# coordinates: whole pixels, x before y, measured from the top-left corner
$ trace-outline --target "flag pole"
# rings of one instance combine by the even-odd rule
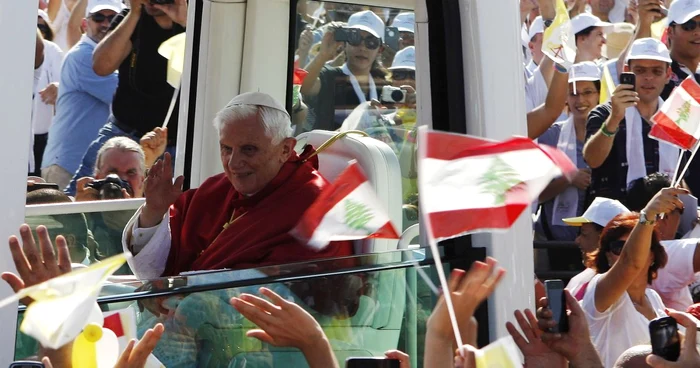
[[[681,173],[677,178],[677,182],[672,182],[672,186],[675,187],[679,185],[682,180],[692,161],[700,146],[699,144],[696,144],[693,149],[690,157],[684,168]]]
[[[676,185],[674,185],[679,175],[680,165],[683,158],[683,154],[686,152],[683,150],[681,150],[674,173],[671,183],[674,187]]]

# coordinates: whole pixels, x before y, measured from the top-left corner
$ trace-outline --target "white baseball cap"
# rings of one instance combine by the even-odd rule
[[[529,29],[528,34],[529,38],[528,41],[531,41],[537,34],[544,33],[544,24],[543,20],[541,16],[537,16],[532,22]]]
[[[93,14],[102,10],[111,10],[117,13],[121,12],[124,7],[121,1],[115,0],[89,0],[88,5],[86,9],[86,13],[85,17],[87,18],[90,14]]]
[[[618,201],[603,197],[596,197],[589,207],[580,217],[568,218],[561,220],[571,226],[582,226],[583,224],[592,223],[605,227],[613,218],[622,213],[630,212],[623,204]]]
[[[243,93],[235,97],[227,104],[225,108],[242,105],[250,105],[263,106],[271,108],[282,112],[289,117],[289,115],[287,111],[283,105],[271,96],[265,93],[259,92],[246,92],[248,93]]]
[[[597,81],[601,80],[601,70],[594,62],[588,61],[579,63],[573,65],[569,71],[569,77],[568,82],[571,83],[577,81]]]
[[[582,13],[571,19],[572,31],[574,35],[589,27],[602,27],[607,29],[612,26],[612,24],[601,20],[597,17],[589,13]]]
[[[367,10],[361,12],[355,13],[349,18],[348,23],[348,28],[352,28],[362,30],[367,32],[378,38],[384,40],[385,25],[383,21],[372,11]]]
[[[391,26],[397,28],[401,32],[406,32],[415,33],[415,14],[412,12],[402,12],[397,15],[392,22]]]
[[[657,60],[669,63],[672,62],[668,48],[661,42],[653,38],[643,38],[634,41],[628,53],[626,61],[633,60]]]
[[[677,24],[681,24],[685,23],[700,14],[700,0],[675,0],[670,6],[667,19],[669,24],[674,21]]]
[[[416,61],[415,60],[415,46],[409,46],[397,52],[395,56],[391,67],[387,68],[390,70],[401,69],[406,69],[415,70]]]

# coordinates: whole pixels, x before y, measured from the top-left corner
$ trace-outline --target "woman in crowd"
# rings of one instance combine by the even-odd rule
[[[311,111],[310,116],[315,120],[309,125],[314,129],[337,130],[355,107],[362,103],[379,99],[382,87],[386,84],[386,72],[380,63],[379,56],[383,50],[383,44],[385,24],[377,15],[370,11],[362,11],[351,16],[345,28],[329,28],[323,36],[320,52],[307,67],[308,73],[302,84],[301,92]],[[340,67],[335,67],[325,64],[339,57],[345,57],[345,63]],[[338,38],[347,40],[338,42]]]
[[[666,214],[683,205],[677,195],[687,193],[685,189],[667,188],[657,194],[639,214],[633,213],[617,215],[603,230],[600,240],[600,249],[592,253],[587,265],[598,273],[590,282],[582,303],[583,308],[586,312],[592,339],[606,367],[613,365],[618,357],[626,350],[632,346],[649,343],[648,325],[650,320],[665,315],[663,302],[657,293],[648,287],[656,277],[658,270],[666,265],[667,256],[655,230],[656,217]]]

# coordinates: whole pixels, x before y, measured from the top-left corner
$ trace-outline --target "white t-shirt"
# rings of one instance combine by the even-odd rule
[[[32,126],[35,134],[43,134],[48,133],[54,114],[54,105],[45,104],[38,93],[52,83],[60,81],[60,73],[63,56],[63,51],[54,43],[43,39],[44,47],[44,60],[39,69],[35,70],[35,87],[33,98],[32,121]],[[39,71],[38,75],[36,71]]]
[[[592,341],[598,351],[604,367],[613,367],[616,360],[622,353],[631,347],[638,345],[649,345],[650,341],[648,326],[649,320],[636,310],[626,291],[617,302],[603,312],[596,311],[595,302],[595,290],[602,275],[596,275],[589,284],[585,296],[581,303],[582,307],[586,314]],[[645,293],[657,317],[666,316],[662,300],[654,290],[647,288]]]
[[[525,87],[526,99],[526,112],[530,112],[545,102],[547,97],[548,89],[547,85],[541,72],[539,65],[534,71],[531,77],[527,79]]]
[[[652,287],[660,296],[667,307],[684,312],[693,302],[689,287],[695,280],[695,275],[693,261],[695,250],[700,239],[681,239],[661,242],[665,249],[668,257],[668,261],[666,266],[658,271],[658,276],[652,283]]]
[[[52,27],[54,31],[54,38],[53,42],[57,44],[64,52],[69,50],[67,39],[67,29],[71,12],[68,8],[64,0],[53,0],[56,1],[61,1],[61,5],[57,13],[55,18],[52,22]]]

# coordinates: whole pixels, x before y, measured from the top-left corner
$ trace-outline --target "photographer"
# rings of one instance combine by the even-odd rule
[[[319,53],[307,67],[308,73],[301,87],[301,92],[315,119],[312,125],[314,129],[337,130],[348,116],[358,105],[373,100],[378,100],[383,86],[386,82],[386,72],[380,63],[379,56],[383,51],[385,24],[378,16],[370,11],[364,11],[351,15],[346,28],[329,28],[323,36]],[[341,56],[344,50],[346,63],[341,67],[335,67],[325,64]]]
[[[98,150],[109,139],[116,136],[125,136],[137,141],[146,133],[161,125],[165,118],[175,91],[166,81],[167,61],[157,51],[161,43],[180,33],[184,32],[187,18],[187,0],[155,0],[131,0],[132,8],[120,22],[120,17],[115,18],[112,27],[119,23],[114,30],[99,43],[93,54],[93,69],[97,75],[108,75],[119,69],[119,80],[112,104],[112,114],[99,132],[97,137],[90,145],[83,157],[81,165],[66,191],[70,194],[76,194],[76,183],[79,178],[88,176],[95,165]],[[174,112],[169,120],[168,150],[173,156],[177,130],[178,104],[175,103]]]

